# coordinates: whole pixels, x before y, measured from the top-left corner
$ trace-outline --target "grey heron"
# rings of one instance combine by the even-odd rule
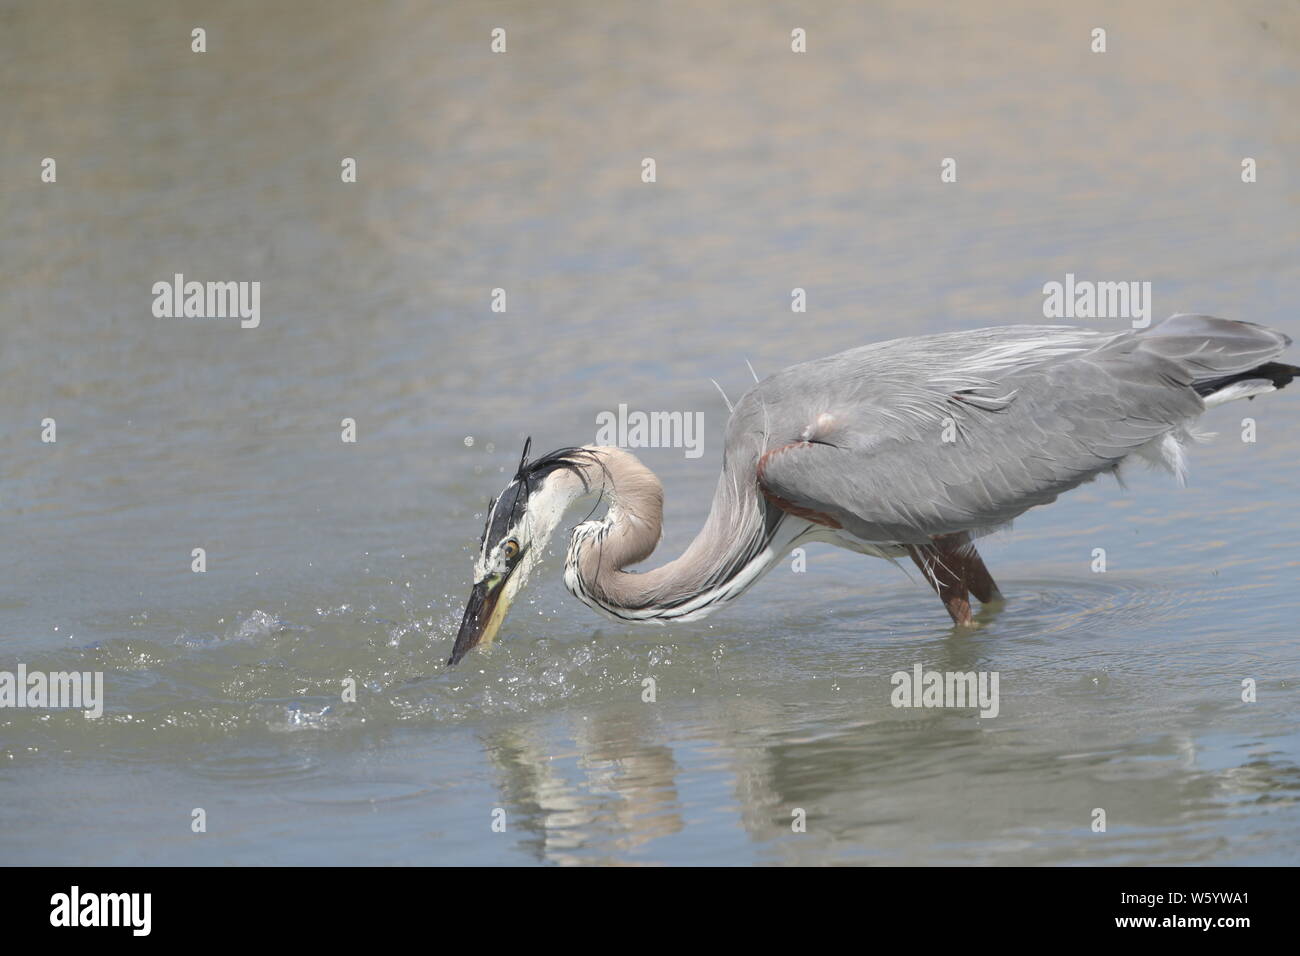
[[[454,665],[475,645],[490,642],[569,509],[586,499],[607,505],[603,516],[581,521],[573,530],[564,565],[564,584],[581,602],[621,622],[695,621],[736,598],[798,545],[816,540],[892,561],[906,556],[917,564],[958,627],[971,624],[971,597],[985,605],[1001,596],[973,543],[975,538],[1103,473],[1115,473],[1131,454],[1165,467],[1184,479],[1186,444],[1196,437],[1194,423],[1208,407],[1280,389],[1300,368],[1271,361],[1291,343],[1286,335],[1257,324],[1182,313],[1146,330],[1107,333],[1065,326],[1009,326],[897,339],[794,365],[759,382],[736,403],[726,428],[722,471],[705,525],[680,557],[650,571],[628,571],[651,555],[661,538],[663,491],[658,478],[629,451],[607,446],[568,447],[530,460],[528,442],[514,477],[489,506],[470,595],[448,665]]]

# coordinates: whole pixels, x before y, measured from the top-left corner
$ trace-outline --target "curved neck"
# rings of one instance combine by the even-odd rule
[[[724,464],[708,519],[683,555],[653,570],[638,573],[625,570],[651,556],[662,535],[663,491],[659,479],[633,455],[616,447],[587,447],[597,459],[584,471],[592,490],[601,492],[610,505],[604,519],[584,522],[574,530],[565,565],[565,586],[586,604],[622,620],[695,619],[738,596],[789,551],[811,525],[768,506],[760,497],[752,475],[732,474]]]

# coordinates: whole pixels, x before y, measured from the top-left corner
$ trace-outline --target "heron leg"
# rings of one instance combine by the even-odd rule
[[[967,532],[935,536],[932,540],[946,564],[955,568],[972,595],[983,604],[1003,601],[1002,595]]]
[[[964,563],[958,560],[955,551],[945,549],[937,542],[929,545],[908,545],[908,553],[939,596],[957,626],[969,626],[972,622],[972,616]]]
[[[982,559],[972,543],[968,543],[962,551],[960,559],[963,563],[966,579],[970,592],[983,604],[1002,601],[1003,597]]]

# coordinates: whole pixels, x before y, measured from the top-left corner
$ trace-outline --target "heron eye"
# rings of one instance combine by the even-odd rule
[[[520,549],[518,543],[513,540],[508,540],[504,546],[504,555],[507,560],[512,561],[518,556]]]

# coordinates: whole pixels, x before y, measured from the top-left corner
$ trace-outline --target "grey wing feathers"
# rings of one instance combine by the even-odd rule
[[[1136,449],[1186,425],[1205,409],[1191,385],[1197,379],[1247,367],[1276,355],[1287,343],[1285,336],[1262,327],[1199,316],[1178,316],[1145,333],[1104,334],[1059,327],[1016,327],[898,340],[788,369],[751,390],[737,406],[728,438],[746,436],[761,489],[784,506],[825,516],[864,540],[920,543],[937,534],[994,527],[1114,467]]]

